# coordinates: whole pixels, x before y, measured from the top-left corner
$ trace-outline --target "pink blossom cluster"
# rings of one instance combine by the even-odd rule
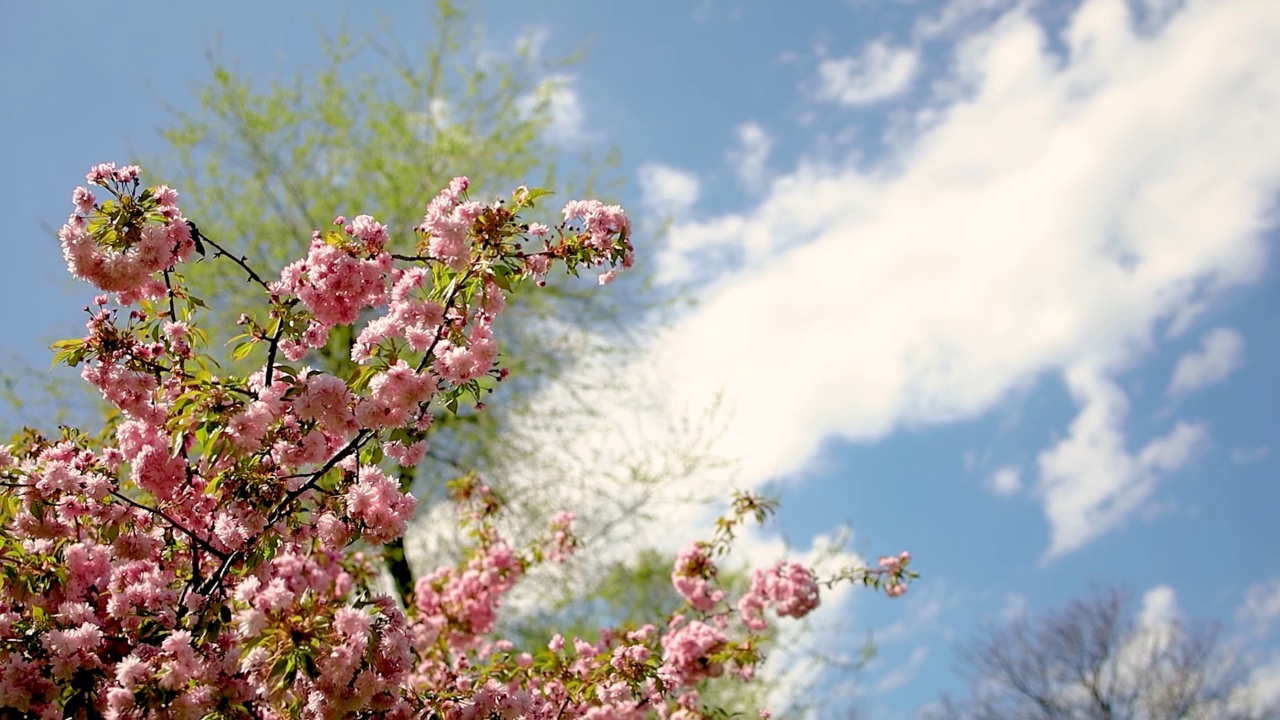
[[[349,488],[346,495],[346,512],[351,520],[360,524],[363,538],[371,543],[385,543],[403,535],[416,507],[416,499],[410,495],[402,494],[397,483],[377,468],[368,467],[360,469],[358,481]]]
[[[560,511],[553,516],[551,522],[552,537],[550,545],[549,557],[553,562],[564,563],[575,548],[577,541],[572,532],[572,526],[577,517],[574,513],[566,511]]]
[[[696,613],[634,628],[604,629],[595,639],[554,637],[545,647],[522,649],[498,633],[503,598],[536,561],[563,561],[576,546],[570,512],[553,517],[550,535],[525,548],[512,545],[495,528],[502,503],[472,475],[454,490],[473,545],[461,561],[420,576],[404,605],[379,590],[380,546],[404,534],[418,503],[394,478],[391,463],[413,467],[427,451],[434,413],[457,412],[464,392],[479,397],[481,377],[503,378],[492,328],[506,301],[499,287],[534,256],[543,274],[553,259],[575,267],[630,265],[629,225],[618,207],[573,200],[564,215],[581,223],[581,236],[533,256],[520,250],[520,232],[546,239],[498,205],[482,206],[465,200],[466,179],[458,178],[432,202],[421,227],[429,256],[391,256],[392,232],[368,215],[342,218],[273,284],[232,258],[266,289],[267,327],[246,313],[248,343],[266,343],[265,363],[220,378],[209,369],[235,364],[210,354],[195,319],[200,306],[171,270],[191,255],[194,239],[169,187],[140,188],[138,167],[99,165],[87,177],[115,197],[104,203],[83,187],[72,195],[77,211],[61,235],[71,273],[113,293],[127,314],[98,298],[83,337],[57,344],[59,361],[73,365],[116,411],[99,433],[66,429],[54,438],[29,430],[0,451],[0,715],[58,718],[93,708],[107,718],[241,716],[272,718],[591,718],[700,717],[699,684],[730,670],[745,679],[759,660],[750,609],[735,610],[715,581],[710,544],[694,544],[678,558],[671,581]],[[818,604],[813,575],[799,565],[781,563],[755,577],[748,606],[798,618]],[[277,353],[297,360],[343,325],[352,325],[359,370],[350,377],[278,364]]]
[[[674,686],[691,686],[707,678],[720,676],[724,671],[723,660],[716,660],[712,657],[727,645],[728,639],[722,629],[697,620],[693,620],[686,623],[678,624],[675,629],[662,636],[662,664],[659,670],[659,677],[665,682]]]
[[[702,611],[712,610],[724,597],[724,591],[711,589],[711,581],[715,579],[716,569],[711,557],[711,545],[701,541],[695,541],[678,554],[671,577],[672,583],[677,592],[696,609]]]
[[[138,166],[127,166],[117,170],[112,163],[94,167],[86,176],[89,182],[107,189],[115,198],[110,205],[118,211],[117,217],[109,218],[108,208],[98,204],[96,195],[81,186],[72,193],[75,211],[58,232],[64,258],[72,275],[106,291],[122,293],[129,303],[139,297],[162,297],[164,290],[154,275],[188,259],[196,248],[189,227],[176,205],[177,193],[164,186],[141,193],[137,191]]]
[[[405,360],[400,359],[386,369],[374,375],[369,384],[369,395],[360,399],[356,406],[356,419],[361,428],[392,429],[406,425],[414,413],[431,399],[437,390],[437,380],[432,374],[418,371],[408,365]]]
[[[366,259],[363,252],[354,252],[320,239],[313,239],[306,258],[287,265],[281,272],[279,281],[272,285],[272,290],[280,294],[295,294],[306,308],[311,311],[322,333],[307,343],[312,347],[319,347],[327,338],[327,331],[335,325],[355,323],[363,309],[380,305],[386,300],[386,279],[392,268],[392,258],[388,253],[378,252]],[[363,250],[368,245],[361,245],[359,249]]]
[[[907,592],[907,586],[903,580],[903,575],[911,557],[909,552],[904,551],[897,556],[884,556],[879,559],[879,567],[889,578],[884,587],[886,594],[890,597],[899,597]]]
[[[472,557],[463,568],[441,568],[417,580],[415,588],[415,606],[419,612],[419,621],[412,626],[418,647],[434,644],[443,637],[452,646],[466,648],[479,644],[481,636],[490,631],[495,623],[501,598],[513,587],[523,572],[523,564],[513,549],[505,543],[495,543]]]
[[[763,630],[767,625],[763,618],[763,610],[772,605],[779,616],[801,618],[813,611],[820,604],[820,591],[816,578],[810,569],[798,563],[781,561],[766,569],[757,569],[754,573],[750,591],[739,600],[738,607],[743,623],[752,630]]]
[[[314,637],[325,650],[314,659],[315,673],[295,679],[294,695],[305,702],[305,717],[345,717],[357,711],[381,711],[393,716],[408,717],[412,709],[398,688],[406,683],[411,664],[407,626],[402,611],[387,597],[360,606],[338,601],[330,616],[298,615],[299,609],[308,605],[324,607],[349,595],[355,582],[341,556],[332,550],[301,554],[290,548],[272,561],[265,569],[240,581],[234,591],[234,638],[242,646],[237,669],[251,695],[263,696],[271,694],[272,637]]]
[[[406,445],[403,441],[397,440],[383,444],[384,454],[394,460],[402,467],[413,467],[420,463],[426,455],[428,448],[427,440],[419,440]]]
[[[428,269],[419,266],[397,273],[393,273],[394,282],[390,294],[388,313],[367,323],[360,333],[352,349],[352,361],[363,363],[371,359],[373,350],[381,344],[391,339],[402,338],[414,352],[426,352],[440,337],[446,313],[442,305],[429,299],[420,298],[430,279]]]
[[[430,202],[423,220],[416,228],[428,236],[430,254],[455,270],[462,270],[471,262],[470,233],[472,225],[484,209],[483,203],[465,200],[465,192],[470,183],[467,177],[457,177]]]
[[[371,216],[362,214],[357,216],[349,223],[345,223],[345,218],[340,216],[335,220],[335,224],[345,225],[344,230],[347,235],[354,239],[353,249],[357,255],[375,255],[381,252],[389,239],[389,234],[386,226],[378,222]]]
[[[566,222],[577,221],[581,225],[587,246],[601,252],[607,252],[615,241],[616,236],[626,236],[629,232],[629,222],[622,208],[617,205],[606,205],[598,200],[577,200],[568,202],[562,211]],[[633,263],[633,257],[629,246],[621,258],[619,268],[610,268],[597,277],[600,285],[610,284],[616,279],[618,270],[630,268]]]
[[[611,245],[614,237],[620,233],[626,233],[629,227],[629,222],[622,208],[617,205],[606,205],[598,200],[575,200],[566,204],[563,210],[565,221],[578,220],[587,236],[587,245],[601,251],[607,251]]]
[[[498,349],[496,342],[493,338],[491,321],[487,315],[482,315],[471,327],[466,336],[465,341],[458,339],[445,340],[440,343],[438,356],[434,366],[435,371],[444,379],[456,384],[463,384],[488,373],[497,358]]]

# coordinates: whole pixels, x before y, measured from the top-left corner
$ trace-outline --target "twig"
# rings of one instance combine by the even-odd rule
[[[191,530],[182,525],[158,508],[151,507],[138,502],[126,496],[115,490],[110,490],[109,494],[136,508],[141,509],[162,518],[172,526],[185,534],[201,549],[220,558],[227,558],[229,555],[214,548],[207,542],[201,539]]]
[[[268,356],[264,379],[264,386],[269,386],[272,384],[275,361],[280,340],[283,334],[285,325],[284,318],[278,317],[276,330],[270,341]]]
[[[214,248],[218,256],[224,256],[229,258],[243,269],[251,280],[262,286],[269,293],[271,293],[271,289],[265,281],[247,264],[247,259],[243,256],[237,256],[231,253],[216,243],[198,229],[194,222],[187,220],[188,224],[193,236],[201,240]]]
[[[201,594],[209,596],[219,587],[233,564],[245,558],[272,527],[284,517],[286,509],[303,494],[313,489],[320,478],[353,452],[358,452],[374,433],[366,429],[361,431],[341,450],[333,456],[320,468],[310,474],[310,480],[295,490],[287,494],[268,515],[263,531],[247,540],[242,548],[227,555],[223,555],[223,562],[202,586]]]
[[[176,308],[174,300],[174,292],[171,283],[170,275],[171,273],[170,269],[165,269],[163,273],[166,288],[169,307],[169,314],[171,321],[176,323],[178,320],[176,313]]]

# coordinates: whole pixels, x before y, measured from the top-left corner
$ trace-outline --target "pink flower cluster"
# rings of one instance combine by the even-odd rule
[[[724,597],[724,592],[720,590],[711,590],[710,582],[715,578],[716,570],[710,555],[711,547],[705,542],[697,541],[688,546],[678,555],[671,577],[672,583],[677,592],[696,609],[702,611],[711,611]]]
[[[673,686],[691,686],[707,678],[720,676],[724,670],[723,662],[713,660],[712,655],[723,649],[729,641],[723,630],[700,621],[695,620],[680,625],[662,637],[662,664],[659,670],[659,678]]]
[[[629,231],[629,222],[622,208],[617,205],[606,205],[598,200],[575,200],[567,203],[562,211],[566,221],[579,220],[587,236],[587,245],[603,252],[609,250],[615,236]]]
[[[306,258],[290,264],[281,271],[280,280],[271,287],[278,294],[295,294],[307,309],[311,311],[323,334],[307,343],[318,348],[327,338],[327,330],[335,325],[355,323],[363,309],[380,305],[386,301],[386,277],[392,269],[392,258],[388,253],[377,252],[370,258],[361,258],[362,253],[356,253],[320,239],[312,241]],[[369,246],[361,245],[360,251]]]
[[[352,349],[352,361],[363,363],[371,359],[373,349],[388,339],[403,338],[414,352],[425,352],[439,339],[445,317],[445,309],[440,303],[419,297],[430,280],[429,272],[424,267],[414,267],[394,275],[395,280],[390,293],[390,303],[386,314],[367,323],[360,333]]]
[[[438,196],[431,201],[424,217],[417,229],[428,236],[430,254],[455,270],[464,270],[470,262],[470,242],[469,235],[473,224],[485,208],[481,203],[464,199],[470,181],[465,177],[456,177]]]
[[[437,381],[430,373],[419,373],[402,359],[397,361],[385,370],[376,374],[369,383],[369,397],[360,399],[356,407],[356,419],[361,427],[376,429],[392,429],[406,425],[416,411],[431,399],[437,390]]]
[[[554,515],[551,521],[552,538],[550,544],[549,557],[553,562],[564,563],[576,546],[577,541],[572,532],[572,525],[577,517],[573,512],[561,511]]]
[[[754,573],[750,591],[739,600],[738,608],[743,622],[749,629],[762,630],[768,625],[763,618],[763,610],[772,605],[779,616],[801,618],[813,611],[820,604],[820,590],[813,572],[808,568],[797,563],[781,561],[766,569],[757,569]]]
[[[123,293],[127,302],[142,297],[158,297],[164,294],[163,285],[154,279],[154,275],[188,259],[195,249],[189,226],[176,205],[177,193],[162,185],[156,192],[138,193],[135,186],[139,171],[138,166],[127,166],[117,170],[111,163],[94,167],[86,176],[89,182],[107,188],[116,198],[113,202],[121,211],[117,218],[109,218],[93,193],[81,186],[72,194],[75,212],[58,232],[64,258],[72,275],[105,291]]]
[[[410,495],[401,494],[397,483],[376,468],[362,468],[358,480],[346,493],[346,514],[354,521],[361,523],[365,540],[372,543],[385,543],[403,535],[416,507],[416,499]]]
[[[513,549],[504,543],[497,543],[472,557],[464,569],[442,568],[417,580],[415,588],[415,606],[419,613],[419,621],[413,625],[416,646],[421,647],[432,645],[443,637],[453,647],[468,648],[478,645],[481,636],[491,630],[497,618],[497,610],[502,596],[513,587],[523,572],[523,566]]]
[[[566,223],[577,220],[582,228],[587,246],[601,253],[609,252],[617,236],[626,237],[630,231],[629,221],[621,207],[616,205],[606,205],[598,200],[575,200],[566,204],[562,212]],[[598,277],[599,285],[608,285],[616,279],[618,270],[630,268],[634,262],[629,244],[621,259],[619,268],[609,268]]]
[[[438,355],[434,368],[442,378],[456,384],[464,384],[487,373],[493,367],[498,351],[496,342],[492,336],[491,320],[486,316],[482,316],[471,326],[464,343],[460,340],[445,340],[440,343]]]
[[[899,597],[907,592],[907,586],[902,580],[906,565],[910,562],[911,557],[909,552],[904,551],[897,556],[884,556],[879,559],[879,567],[889,578],[884,587],[886,594],[890,597]]]

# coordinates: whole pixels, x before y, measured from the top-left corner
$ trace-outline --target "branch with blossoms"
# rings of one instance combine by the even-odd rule
[[[882,590],[891,598],[899,597],[907,592],[908,584],[919,577],[918,573],[907,568],[912,558],[910,552],[904,551],[896,556],[883,556],[879,558],[877,567],[847,567],[820,582],[829,589],[839,584],[844,583],[860,584],[878,590]]]
[[[472,472],[449,485],[471,548],[461,562],[420,577],[406,605],[377,591],[379,548],[402,535],[417,506],[387,471],[414,466],[427,455],[436,415],[481,410],[486,396],[507,377],[493,329],[509,291],[527,280],[540,284],[555,265],[574,275],[590,267],[603,285],[634,263],[629,222],[621,208],[590,200],[569,201],[556,228],[520,218],[549,193],[521,186],[508,200],[483,203],[468,198],[466,178],[457,178],[428,204],[409,253],[392,253],[390,229],[364,214],[314,233],[306,255],[272,276],[208,237],[179,211],[177,192],[167,186],[143,187],[137,166],[97,165],[85,177],[109,198],[76,188],[73,214],[58,234],[70,272],[98,289],[83,337],[54,344],[55,362],[72,366],[116,411],[98,434],[64,428],[56,439],[28,430],[0,449],[0,709],[38,717],[436,717],[441,718],[708,717],[696,689],[726,671],[747,680],[758,664],[766,614],[800,618],[819,604],[819,584],[809,568],[786,561],[756,572],[750,591],[733,603],[717,585],[714,557],[728,552],[740,524],[768,517],[774,504],[751,494],[738,495],[710,542],[694,544],[678,558],[671,580],[689,607],[645,625],[604,630],[595,639],[554,637],[542,648],[518,648],[495,631],[504,595],[539,562],[562,562],[579,547],[571,512],[555,515],[545,536],[516,548],[495,527],[503,502]],[[205,303],[188,291],[183,274],[193,254],[235,262],[264,292],[265,311],[247,308],[229,357],[215,356],[198,320]],[[304,364],[336,328],[352,328],[354,371],[337,376]],[[904,555],[896,567],[830,579],[827,583],[888,577],[893,589],[913,578]],[[265,344],[265,364],[253,368],[250,357]]]

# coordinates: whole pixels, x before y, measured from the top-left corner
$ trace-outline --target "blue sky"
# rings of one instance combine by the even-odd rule
[[[1280,297],[1273,254],[1280,165],[1280,5],[1263,0],[1028,2],[989,0],[750,3],[488,3],[478,14],[487,51],[506,54],[522,37],[551,54],[591,38],[587,59],[563,76],[553,134],[564,146],[622,150],[623,201],[647,228],[671,217],[671,232],[642,252],[660,277],[693,291],[701,301],[637,354],[635,375],[668,411],[725,399],[716,451],[736,461],[733,485],[765,488],[784,500],[778,525],[757,540],[753,553],[803,552],[847,522],[855,529],[851,549],[870,555],[910,548],[924,579],[900,602],[848,592],[829,601],[823,620],[843,629],[824,650],[846,649],[875,631],[882,651],[851,697],[870,718],[908,718],[941,691],[959,688],[950,671],[952,648],[984,620],[1057,606],[1097,581],[1118,583],[1171,612],[1222,619],[1263,688],[1280,689],[1280,571],[1277,485]],[[165,104],[192,109],[194,84],[207,76],[205,53],[216,41],[226,59],[267,79],[318,63],[317,29],[333,30],[344,11],[351,31],[375,31],[387,19],[406,43],[431,36],[428,11],[388,2],[370,17],[333,1],[294,6],[229,2],[155,10],[142,3],[82,6],[74,14],[32,2],[13,9],[0,34],[3,145],[16,175],[0,202],[10,227],[0,298],[8,307],[4,349],[43,368],[47,341],[75,332],[77,309],[89,295],[66,278],[55,242],[43,228],[65,218],[70,190],[91,163],[159,153]],[[634,409],[605,399],[600,406],[623,417]],[[633,425],[652,429],[670,415],[660,412]]]

